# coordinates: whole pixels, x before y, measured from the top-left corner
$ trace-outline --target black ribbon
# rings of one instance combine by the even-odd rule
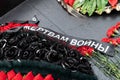
[[[47,36],[49,36],[49,37],[58,39],[58,40],[66,42],[66,44],[67,44],[78,47],[81,46],[88,46],[92,47],[96,50],[106,55],[110,56],[114,56],[114,51],[115,53],[114,46],[113,45],[106,43],[96,40],[92,39],[85,39],[79,38],[64,34],[59,33],[47,28],[39,27],[36,28],[36,27],[23,26],[23,29],[27,30],[36,31]],[[16,20],[12,22],[16,23],[20,23],[24,24],[25,23],[37,24],[40,22],[38,21],[22,21]],[[18,30],[22,28],[20,27],[18,27],[18,28],[6,31],[9,32],[15,32],[20,31]]]
[[[114,46],[113,45],[99,41],[92,39],[84,39],[71,36],[67,35],[64,35],[60,33],[58,33],[50,29],[41,27],[36,28],[34,27],[24,27],[24,29],[35,31],[37,31],[41,33],[50,37],[55,38],[62,41],[66,42],[66,43],[71,45],[74,46],[78,47],[81,46],[88,46],[92,47],[96,50],[106,55],[110,56],[114,56],[114,51],[115,53]]]

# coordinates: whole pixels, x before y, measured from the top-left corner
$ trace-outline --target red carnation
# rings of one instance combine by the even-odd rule
[[[44,79],[41,74],[37,74],[34,78],[33,80],[44,80]]]
[[[69,0],[64,0],[64,1],[67,5],[69,2]]]
[[[34,75],[33,75],[32,71],[28,73],[23,79],[24,80],[33,80],[34,79]]]
[[[17,73],[15,77],[14,75],[14,78],[11,80],[22,80],[23,77],[22,77],[21,73]]]
[[[112,37],[116,35],[113,33],[119,33],[116,27],[117,26],[113,26],[109,28],[106,34],[107,34],[108,37]]]
[[[118,43],[116,39],[110,38],[104,38],[103,37],[102,42],[110,43],[116,46],[118,45]]]
[[[53,76],[50,74],[48,74],[45,78],[44,80],[54,80]]]
[[[12,80],[12,78],[17,74],[13,71],[15,70],[10,70],[12,71],[7,72],[7,76],[8,80]]]
[[[0,80],[6,80],[7,76],[4,71],[0,71]]]
[[[72,6],[73,6],[75,0],[69,0],[69,5]]]
[[[88,51],[89,55],[93,55],[92,54],[94,50],[94,48],[88,47]]]
[[[77,50],[84,56],[91,56],[94,50],[94,49],[88,46],[80,46],[80,48],[79,46]]]
[[[116,25],[115,25],[118,30],[120,27],[120,22],[117,22]]]
[[[116,40],[117,39],[110,39],[110,43],[114,45],[115,46],[119,45],[118,44]]]
[[[114,7],[118,2],[118,0],[108,0],[111,6]]]
[[[120,44],[120,37],[119,37],[117,38],[116,39],[117,43]]]
[[[110,38],[102,38],[101,42],[102,41],[103,42],[110,43]]]
[[[64,0],[65,3],[71,5],[69,6],[73,6],[73,5],[75,1],[76,0]]]
[[[85,47],[82,46],[78,47],[77,51],[78,50],[83,56],[87,56],[86,55],[87,52]]]

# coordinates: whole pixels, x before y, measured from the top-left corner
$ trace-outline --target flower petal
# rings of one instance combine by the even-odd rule
[[[13,71],[15,70],[10,70],[12,71],[7,72],[7,76],[8,80],[12,80],[12,78],[17,74]]]
[[[53,76],[50,74],[48,74],[45,78],[44,80],[54,80]]]
[[[34,78],[33,80],[44,80],[44,79],[41,74],[37,74]]]

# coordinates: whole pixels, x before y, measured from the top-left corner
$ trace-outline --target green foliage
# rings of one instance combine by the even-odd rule
[[[97,14],[102,14],[105,9],[105,7],[108,3],[108,0],[81,0],[81,3],[80,0],[75,0],[75,4],[74,2],[73,7],[74,9],[78,9],[79,8],[81,13],[86,14],[87,12],[90,17],[95,11]]]
[[[64,69],[60,66],[46,62],[42,61],[37,61],[23,60],[19,62],[14,60],[15,61],[11,61],[3,60],[5,61],[0,61],[0,70],[3,70],[7,72],[8,71],[12,69],[14,69],[16,73],[17,72],[22,72],[20,73],[25,74],[29,72],[30,71],[31,71],[35,74],[40,73],[44,76],[48,74],[52,74],[56,79],[59,78],[61,79],[59,80],[73,80],[71,79],[78,80],[97,80],[96,76],[94,75],[90,75],[79,72],[71,72],[71,70],[68,70]]]

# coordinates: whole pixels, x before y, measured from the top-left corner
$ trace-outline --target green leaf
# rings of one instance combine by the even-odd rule
[[[73,8],[76,9],[80,7],[84,4],[85,0],[81,0],[83,1],[81,3],[80,0],[75,0],[74,5],[73,3]]]
[[[89,5],[89,0],[86,0],[81,8],[80,12],[81,10],[81,13],[86,14],[87,10],[88,5],[89,7],[88,3]]]
[[[106,4],[107,6],[108,0],[97,0],[97,8],[96,12],[99,14],[103,14],[102,13],[105,9]]]
[[[88,15],[91,16],[94,12],[96,8],[96,0],[92,0],[89,2],[89,6],[87,10],[88,11]]]

